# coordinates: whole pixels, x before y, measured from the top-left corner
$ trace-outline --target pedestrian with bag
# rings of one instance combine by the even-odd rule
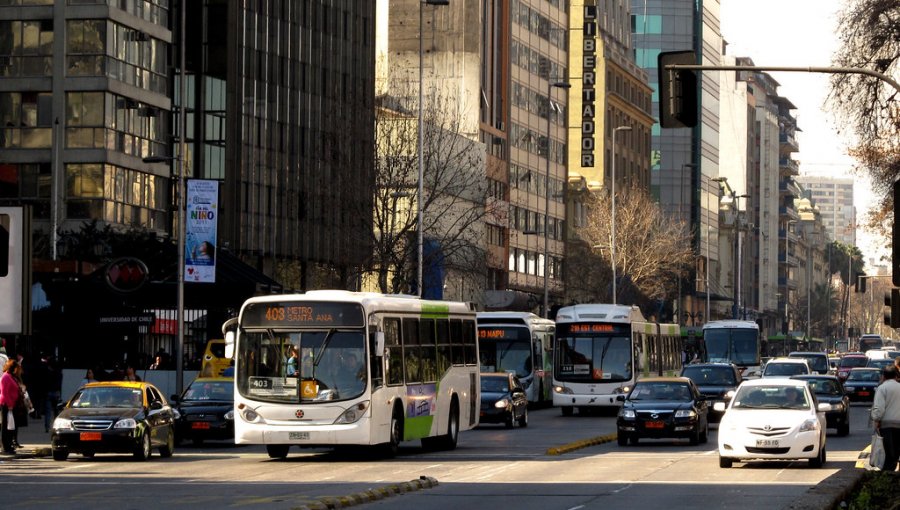
[[[19,385],[16,376],[17,373],[21,373],[21,366],[18,361],[14,359],[9,359],[3,367],[3,373],[0,377],[0,442],[2,442],[2,452],[5,454],[15,454],[14,442],[16,430],[16,425],[13,413],[16,404],[19,399]]]
[[[884,462],[881,467],[882,471],[895,471],[900,457],[900,382],[898,382],[898,373],[894,366],[886,366],[883,371],[884,381],[876,388],[871,414],[876,433],[882,437],[884,452]]]

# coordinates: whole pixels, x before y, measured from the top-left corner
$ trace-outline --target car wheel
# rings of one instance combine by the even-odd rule
[[[698,424],[696,429],[692,431],[689,440],[690,445],[695,445],[699,444],[700,440],[701,433],[700,429],[700,425]]]
[[[134,459],[141,461],[148,459],[151,455],[151,442],[149,433],[146,432],[142,434],[139,447],[134,451]]]
[[[849,416],[847,416],[844,420],[843,424],[838,427],[838,436],[845,436],[849,435],[850,431]]]
[[[68,459],[69,453],[68,451],[59,449],[53,449],[52,452],[52,456],[55,461],[64,461]]]
[[[617,437],[617,444],[620,446],[626,446],[628,441],[628,437],[626,435],[622,434],[618,434]]]
[[[266,450],[269,457],[273,459],[283,459],[287,457],[289,448],[289,445],[266,445]]]
[[[573,414],[573,407],[571,406],[562,406],[561,409],[560,407],[562,416],[572,416]]]
[[[523,413],[518,422],[520,427],[527,427],[528,425],[528,412],[527,407],[523,409]]]
[[[733,459],[719,456],[719,467],[722,468],[731,468],[733,464]]]
[[[709,430],[709,426],[708,421],[705,425],[704,429],[700,436],[700,442],[704,444],[708,444]]]
[[[514,411],[510,411],[508,415],[505,419],[505,426],[508,430],[514,427]]]
[[[822,446],[819,451],[817,457],[809,459],[809,466],[812,468],[819,468],[823,467],[826,461],[826,451],[824,446]]]
[[[629,443],[634,446],[635,444],[636,446],[639,442],[639,437],[635,436],[630,436],[629,439]]]
[[[168,458],[172,456],[174,452],[175,446],[175,435],[173,430],[170,430],[167,436],[166,443],[165,445],[159,448],[159,452],[160,456],[164,458]]]

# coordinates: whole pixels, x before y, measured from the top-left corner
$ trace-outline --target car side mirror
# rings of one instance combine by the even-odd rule
[[[158,410],[163,408],[163,405],[161,401],[156,400],[156,401],[151,402],[149,406],[150,410]]]
[[[820,412],[828,412],[832,411],[832,405],[829,403],[819,403],[817,407],[817,411]]]
[[[179,396],[174,394],[173,394],[171,395],[170,396],[170,401],[174,402],[172,403],[177,403],[179,400]]]
[[[726,410],[726,406],[724,402],[718,402],[714,403],[713,408],[714,410],[719,412],[723,412]]]
[[[626,400],[626,396],[624,395],[617,395],[616,397],[616,401],[620,402],[624,402]]]

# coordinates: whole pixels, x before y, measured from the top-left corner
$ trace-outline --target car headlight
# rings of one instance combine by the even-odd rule
[[[801,426],[799,430],[801,432],[816,431],[819,427],[819,423],[817,419],[807,419]]]
[[[114,426],[115,429],[132,429],[136,428],[137,424],[135,420],[131,418],[126,418],[118,420]]]
[[[675,416],[677,418],[689,418],[696,417],[697,413],[692,409],[682,409],[676,411]]]
[[[349,424],[354,423],[363,417],[369,405],[369,401],[363,401],[352,406],[341,414],[335,421],[334,424]]]
[[[230,421],[234,419],[234,411],[235,410],[231,409],[224,414],[224,419]]]
[[[620,414],[621,417],[625,419],[634,419],[635,417],[635,411],[633,410],[627,410],[623,409]]]
[[[494,407],[499,409],[503,409],[509,406],[509,400],[504,398],[496,402],[495,401]]]
[[[573,390],[569,388],[564,386],[554,386],[554,392],[560,394],[573,394]]]
[[[626,394],[630,391],[630,387],[628,386],[624,386],[622,387],[618,387],[613,390],[613,393],[618,395],[619,394]]]
[[[63,430],[68,429],[72,429],[72,422],[70,419],[60,418],[56,418],[53,423],[53,429]]]
[[[730,390],[726,392],[724,396],[726,399],[730,399],[734,397],[735,393],[735,391],[734,390]]]

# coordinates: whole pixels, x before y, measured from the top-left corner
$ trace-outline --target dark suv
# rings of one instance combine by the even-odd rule
[[[827,375],[830,371],[830,366],[827,353],[823,352],[790,352],[789,357],[806,359],[811,371],[823,375]]]
[[[684,366],[680,375],[691,379],[698,388],[701,394],[705,396],[709,403],[709,418],[711,422],[718,422],[724,412],[712,410],[715,402],[723,402],[727,405],[735,390],[742,380],[740,370],[732,363],[699,363]]]

